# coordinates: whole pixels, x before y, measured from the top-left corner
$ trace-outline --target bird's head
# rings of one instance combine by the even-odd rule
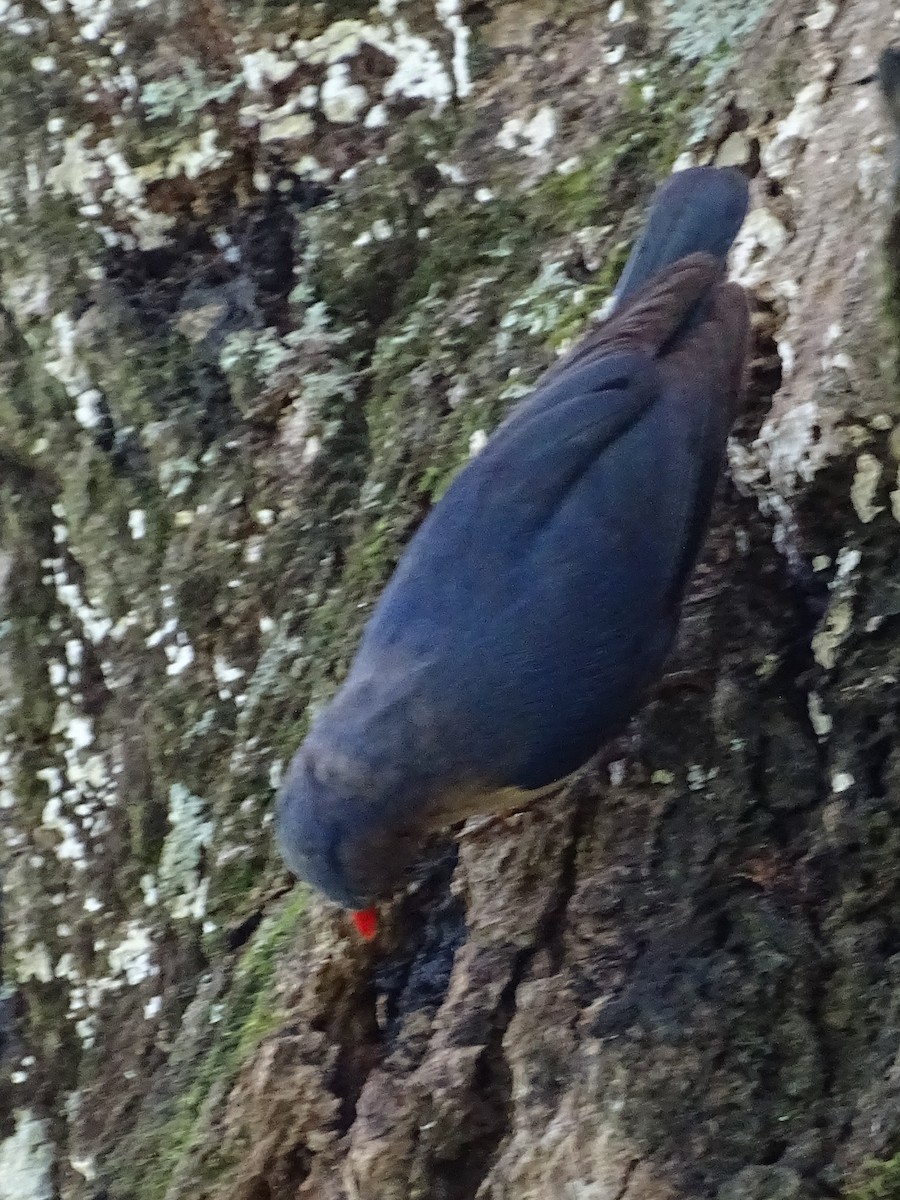
[[[360,768],[313,734],[304,742],[292,760],[277,801],[276,830],[282,855],[289,868],[302,880],[314,886],[338,904],[358,911],[393,891],[421,843],[421,836],[408,814],[416,811],[415,796],[403,797],[409,787],[393,773]]]

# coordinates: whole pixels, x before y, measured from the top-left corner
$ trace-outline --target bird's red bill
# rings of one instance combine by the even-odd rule
[[[377,931],[377,910],[373,908],[363,910],[359,910],[352,913],[352,921],[361,937],[366,940],[371,940],[375,935]]]

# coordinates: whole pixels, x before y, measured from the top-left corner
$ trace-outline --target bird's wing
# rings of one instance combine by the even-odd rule
[[[633,710],[644,687],[659,671],[674,635],[681,592],[704,531],[743,367],[747,307],[740,288],[714,286],[708,318],[678,342],[679,316],[704,297],[701,284],[710,279],[705,261],[681,273],[682,291],[670,271],[659,289],[635,298],[585,354],[548,380],[456,479],[415,536],[368,625],[353,671],[359,676],[402,675],[410,663],[410,696],[421,688],[421,710],[435,731],[435,753],[456,756],[458,770],[473,778],[496,778],[497,785],[536,788],[572,773]]]
[[[513,689],[502,701],[510,715],[501,718],[529,731],[520,743],[521,755],[503,780],[528,788],[540,787],[575,770],[631,714],[644,687],[659,673],[675,633],[681,598],[704,535],[735,409],[743,388],[749,320],[746,298],[740,286],[727,284],[717,287],[709,302],[709,317],[657,361],[659,377],[654,403],[588,471],[566,497],[534,545],[526,570],[540,585],[530,593],[530,611],[520,616],[523,654],[508,677],[528,678],[530,686]]]
[[[359,652],[393,643],[408,643],[421,636],[428,642],[434,628],[442,641],[453,634],[455,622],[474,620],[472,606],[500,603],[518,587],[517,575],[535,538],[553,519],[567,492],[653,403],[660,387],[656,363],[645,356],[622,353],[577,369],[541,393],[540,402],[524,419],[509,423],[457,476],[411,540],[366,629]]]
[[[687,534],[679,561],[672,575],[671,603],[679,603],[703,539],[728,436],[744,393],[750,322],[749,308],[745,292],[738,284],[726,283],[717,288],[711,303],[710,316],[661,360],[660,369],[666,391],[680,398],[679,411],[683,420],[696,429],[696,451],[692,458],[695,482],[693,506],[685,521]]]
[[[541,382],[535,392],[501,425],[480,455],[462,470],[414,537],[374,613],[364,640],[382,641],[432,615],[440,619],[442,599],[434,594],[436,581],[442,580],[447,604],[468,602],[490,590],[485,571],[499,588],[521,558],[523,543],[548,523],[587,470],[602,464],[632,425],[643,420],[665,390],[660,369],[686,320],[715,287],[722,270],[712,257],[697,253],[675,264],[629,300]],[[734,382],[718,368],[718,351],[709,362],[695,361],[685,417],[695,425],[699,414],[690,412],[692,394],[700,411],[719,407],[730,424],[734,396],[715,397],[724,388],[734,392]],[[604,470],[591,472],[602,494],[594,496],[596,520],[604,521],[610,512],[636,508],[629,491],[652,489],[653,476],[642,477],[636,461],[627,480],[612,472],[616,484],[603,488]],[[704,322],[689,341],[704,355],[710,342],[715,346],[724,312]],[[675,364],[690,364],[692,350],[672,358]],[[729,339],[723,354],[729,363],[736,353]],[[630,463],[626,452],[620,465],[628,472]]]
[[[623,300],[609,318],[586,335],[577,346],[545,375],[540,388],[525,405],[530,406],[545,386],[579,366],[617,352],[641,352],[656,358],[664,355],[668,346],[676,340],[698,311],[702,315],[710,297],[722,276],[722,268],[715,258],[705,253],[694,253],[678,261],[663,271],[648,284]]]

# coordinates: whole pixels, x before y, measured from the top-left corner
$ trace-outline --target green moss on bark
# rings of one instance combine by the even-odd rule
[[[266,1035],[278,1027],[284,1016],[278,1007],[275,980],[277,962],[294,935],[306,903],[306,890],[298,888],[276,913],[264,919],[225,987],[221,989],[222,999],[205,1008],[206,1030],[200,1056],[176,1069],[168,1096],[147,1105],[129,1139],[114,1150],[107,1162],[112,1196],[130,1200],[164,1200],[175,1176],[184,1173],[193,1177],[198,1164],[193,1158],[203,1148],[202,1176],[208,1183],[224,1174],[232,1163],[225,1152],[211,1152],[205,1137],[239,1070]]]
[[[888,1160],[871,1162],[867,1166],[861,1181],[845,1193],[846,1200],[900,1200],[900,1154]]]

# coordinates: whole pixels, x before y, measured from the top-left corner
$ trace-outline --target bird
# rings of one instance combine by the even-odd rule
[[[297,876],[352,912],[362,936],[374,935],[377,905],[399,887],[429,837],[471,816],[506,813],[550,794],[583,767],[633,717],[649,685],[659,678],[676,635],[684,592],[703,542],[729,433],[745,388],[750,316],[744,289],[726,279],[727,255],[747,213],[747,179],[735,168],[695,167],[672,174],[656,193],[647,221],[613,292],[613,312],[552,367],[458,474],[415,532],[373,610],[343,684],[314,722],[288,767],[276,804],[275,831],[284,861]]]

